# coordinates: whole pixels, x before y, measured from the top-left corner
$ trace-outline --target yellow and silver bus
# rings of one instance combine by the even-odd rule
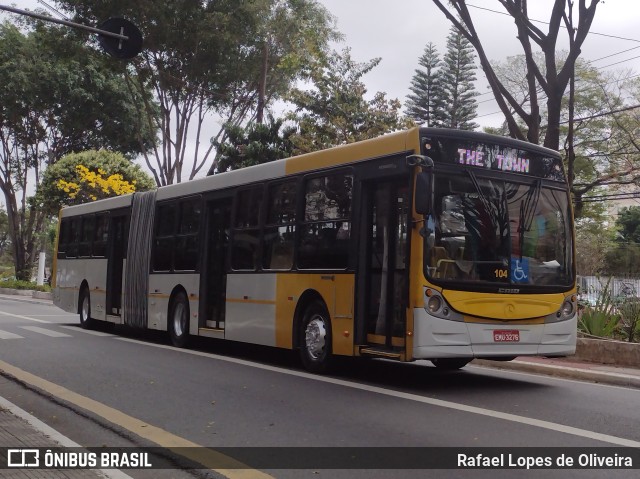
[[[575,352],[577,317],[572,209],[565,175],[559,153],[526,142],[475,132],[427,128],[417,128],[372,139],[148,191],[62,209],[54,282],[54,303],[64,310],[79,313],[81,326],[89,328],[96,320],[168,332],[174,345],[184,347],[193,335],[299,350],[305,368],[317,372],[325,371],[335,356],[363,356],[410,361],[427,358],[439,368],[458,369],[476,357],[507,361],[521,355],[565,356]]]

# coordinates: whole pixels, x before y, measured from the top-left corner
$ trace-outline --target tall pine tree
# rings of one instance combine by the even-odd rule
[[[438,81],[437,69],[441,62],[438,53],[434,44],[430,42],[426,46],[423,54],[419,60],[419,64],[422,68],[416,69],[412,79],[410,89],[412,93],[407,96],[407,107],[406,114],[418,124],[424,124],[427,126],[433,126],[434,122],[434,98],[438,95],[437,91],[439,86]]]
[[[468,130],[472,130],[480,126],[472,121],[476,117],[477,105],[475,98],[477,94],[473,83],[476,79],[473,47],[470,42],[453,26],[447,38],[447,50],[439,71],[439,82],[441,86],[438,91],[434,106],[435,126]]]

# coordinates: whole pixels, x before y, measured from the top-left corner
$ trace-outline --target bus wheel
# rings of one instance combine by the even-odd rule
[[[323,304],[319,302],[314,302],[308,306],[304,314],[301,326],[301,334],[300,349],[301,359],[304,366],[308,371],[316,373],[324,373],[329,370],[332,360],[332,339],[329,315]]]
[[[187,346],[189,338],[189,304],[185,292],[178,292],[174,298],[171,305],[169,319],[169,323],[168,327],[172,344],[177,347],[183,348]]]
[[[90,294],[88,288],[84,287],[81,291],[80,296],[80,303],[79,314],[81,327],[84,329],[91,329],[94,325],[94,321],[91,317],[91,311]]]
[[[431,359],[431,361],[436,368],[443,370],[455,370],[460,369],[468,364],[472,360],[468,358],[438,358],[436,359]]]

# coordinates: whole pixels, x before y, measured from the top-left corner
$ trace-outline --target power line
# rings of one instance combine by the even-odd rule
[[[605,59],[625,53],[631,51],[638,49],[640,46],[636,46],[631,48],[602,57],[599,58],[594,60],[589,61],[589,63],[592,63]]]
[[[589,32],[590,34],[612,38],[622,40],[635,42],[640,43],[640,40],[636,39],[629,38],[595,32]],[[491,12],[505,16],[511,16],[510,14],[496,10],[491,9],[484,7],[476,6],[478,5],[466,4],[470,7]],[[549,26],[549,22],[533,19],[528,19],[532,22],[544,24]],[[562,25],[561,26],[563,28],[567,28]]]

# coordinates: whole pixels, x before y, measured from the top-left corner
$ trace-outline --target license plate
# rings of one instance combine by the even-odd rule
[[[493,333],[494,342],[520,342],[519,330],[494,330]]]

